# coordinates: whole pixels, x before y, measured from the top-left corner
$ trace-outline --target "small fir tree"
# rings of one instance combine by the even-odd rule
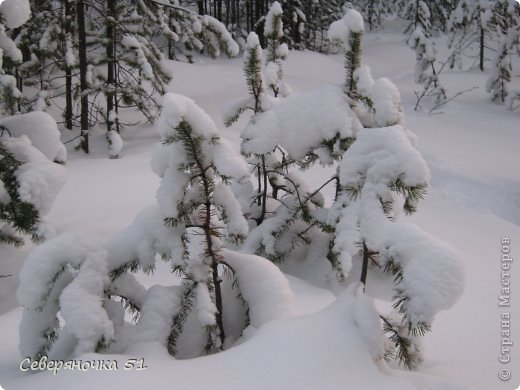
[[[283,81],[283,74],[282,61],[286,59],[288,54],[288,47],[283,41],[284,36],[282,19],[283,13],[280,3],[275,0],[271,6],[266,18],[264,34],[267,41],[266,58],[266,67],[265,71],[267,88],[271,90],[276,98],[280,94],[287,97],[291,92],[290,87]]]
[[[430,176],[428,168],[422,157],[413,146],[405,130],[400,125],[382,128],[361,130],[358,134],[356,140],[343,156],[339,173],[341,193],[337,201],[341,203],[343,211],[339,216],[336,233],[337,248],[346,247],[346,256],[351,255],[351,245],[358,244],[362,263],[360,281],[363,286],[369,286],[369,268],[378,265],[394,282],[393,306],[396,311],[388,316],[381,316],[383,330],[394,346],[387,352],[406,368],[413,370],[418,368],[422,361],[421,347],[417,343],[417,336],[421,336],[430,331],[432,318],[438,311],[452,305],[461,293],[462,272],[454,252],[415,226],[400,222],[399,213],[411,214],[415,212],[419,201],[424,196]]]
[[[345,52],[345,67],[346,73],[344,89],[346,94],[354,101],[359,100],[359,94],[357,82],[355,75],[355,71],[361,68],[362,54],[362,37],[364,30],[364,22],[360,13],[354,10],[349,10],[342,19],[331,24],[328,35],[330,40],[334,41],[338,41],[344,46]]]
[[[493,64],[492,74],[486,84],[486,90],[490,95],[490,100],[495,101],[504,102],[509,92],[508,89],[508,85],[511,80],[511,62],[509,56],[509,52],[507,39],[504,36],[499,42],[497,52]]]
[[[65,359],[88,352],[121,352],[136,343],[155,342],[180,359],[219,351],[232,345],[247,326],[258,327],[271,320],[292,315],[292,305],[288,284],[278,269],[267,260],[227,249],[236,245],[247,233],[248,228],[237,201],[228,186],[232,180],[240,182],[249,178],[247,164],[218,133],[214,123],[191,99],[175,94],[166,94],[159,122],[162,142],[153,153],[152,167],[162,180],[157,194],[158,205],[142,211],[131,225],[107,243],[86,234],[65,234],[38,247],[31,253],[21,272],[18,299],[24,307],[20,349],[23,355],[36,359],[42,356]],[[181,285],[142,287],[132,274],[137,271],[152,272],[159,258],[170,260],[173,268],[181,278]],[[134,314],[134,324],[125,317],[125,313]]]

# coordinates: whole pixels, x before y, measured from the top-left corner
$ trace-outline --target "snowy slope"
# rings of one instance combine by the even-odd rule
[[[21,358],[16,350],[20,309],[6,310],[16,307],[11,294],[16,284],[15,276],[0,282],[0,310],[7,313],[0,316],[0,384],[7,389],[49,388],[60,389],[71,388],[116,388],[167,387],[199,389],[210,386],[229,390],[249,388],[258,389],[431,389],[446,390],[462,388],[488,390],[514,389],[520,381],[520,351],[513,350],[511,368],[514,373],[510,383],[503,384],[498,380],[500,335],[500,311],[497,305],[500,285],[500,238],[511,237],[513,256],[520,250],[520,197],[520,158],[517,150],[520,143],[520,112],[509,113],[503,107],[489,102],[483,88],[487,76],[476,72],[447,72],[443,82],[450,94],[475,86],[479,88],[461,96],[434,115],[414,111],[414,53],[405,46],[402,33],[369,34],[365,41],[365,62],[371,67],[374,77],[388,77],[400,88],[408,127],[418,135],[420,148],[432,170],[432,185],[413,220],[425,230],[450,244],[461,254],[466,266],[466,290],[461,300],[450,311],[439,314],[425,342],[426,361],[419,375],[392,371],[385,374],[378,370],[368,355],[350,313],[348,297],[319,312],[333,301],[332,294],[289,276],[299,311],[303,316],[269,324],[261,329],[247,342],[221,354],[190,361],[175,361],[159,354],[153,345],[135,349],[132,356],[111,356],[89,355],[82,359],[117,359],[123,363],[128,357],[145,358],[148,370],[108,372],[62,372],[55,376],[50,373],[31,375],[18,371]],[[58,231],[83,230],[109,236],[128,225],[143,207],[154,203],[158,180],[149,167],[150,153],[159,137],[152,128],[139,133],[134,130],[124,132],[125,146],[121,160],[108,160],[103,146],[96,147],[94,155],[86,157],[70,152],[67,168],[69,179],[47,218]],[[219,125],[225,104],[247,93],[240,60],[221,60],[192,64],[172,63],[174,78],[169,90],[192,97]],[[339,84],[343,81],[343,57],[339,54],[326,56],[308,52],[291,52],[285,66],[285,78],[295,91],[306,91],[326,83]],[[16,274],[25,252],[14,251],[2,249],[1,258],[9,264],[7,273]],[[248,119],[244,117],[230,128],[221,131],[238,148],[238,135]],[[165,266],[145,282],[168,284],[172,278]],[[516,262],[511,272],[513,286],[520,283],[520,268]],[[324,172],[317,170],[306,173],[318,184]],[[520,308],[517,304],[512,310],[513,319],[520,318]],[[447,384],[446,380],[466,387]]]

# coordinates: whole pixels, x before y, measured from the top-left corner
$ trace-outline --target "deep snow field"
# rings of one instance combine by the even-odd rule
[[[515,389],[520,383],[520,296],[516,288],[520,282],[520,111],[512,112],[489,101],[484,88],[488,74],[477,71],[444,71],[440,79],[450,96],[462,90],[479,87],[450,102],[435,114],[413,110],[415,103],[414,91],[421,88],[413,83],[415,53],[408,48],[401,33],[385,31],[365,36],[364,62],[370,66],[374,77],[389,77],[401,91],[407,127],[418,135],[418,146],[432,170],[432,184],[412,220],[429,233],[450,244],[460,255],[466,270],[465,294],[452,309],[437,315],[432,332],[425,337],[425,362],[417,374],[378,366],[372,362],[351,314],[352,298],[344,296],[336,302],[332,293],[293,276],[288,276],[298,312],[296,317],[264,325],[252,337],[226,352],[192,360],[176,361],[154,345],[137,346],[127,355],[84,355],[83,360],[116,359],[121,362],[119,371],[61,371],[55,377],[51,372],[35,373],[21,372],[18,367],[23,358],[18,351],[18,329],[22,310],[16,302],[17,273],[31,245],[18,249],[0,248],[1,274],[14,274],[0,281],[0,385],[6,389],[201,389],[205,388],[233,390],[251,389],[446,390],[458,389],[479,390]],[[159,180],[150,170],[150,154],[159,137],[154,128],[124,130],[125,148],[119,160],[108,160],[103,142],[94,143],[94,152],[88,157],[69,149],[68,180],[48,217],[58,232],[85,231],[108,237],[127,226],[142,208],[154,203]],[[195,64],[171,63],[175,77],[169,90],[189,96],[206,111],[222,129],[222,135],[238,147],[240,132],[248,118],[242,118],[229,129],[222,125],[222,112],[228,102],[247,93],[240,59],[206,60]],[[342,55],[322,55],[310,52],[291,52],[284,66],[286,80],[297,93],[325,84],[342,84],[344,72]],[[508,366],[499,364],[501,309],[499,305],[501,240],[509,236],[514,263],[512,271],[511,337],[515,343]],[[165,264],[153,276],[141,278],[147,284],[170,284],[172,277]],[[144,358],[147,370],[121,370],[127,358]],[[498,375],[501,368],[509,368],[513,375],[508,382],[500,382]],[[520,66],[516,66],[514,84],[520,89]],[[61,140],[66,141],[73,135],[64,133]],[[311,178],[322,173],[312,171],[307,174]],[[442,39],[438,46],[441,52],[445,45]]]

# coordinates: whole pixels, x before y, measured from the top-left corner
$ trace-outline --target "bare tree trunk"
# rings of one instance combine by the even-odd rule
[[[485,34],[484,32],[484,28],[481,27],[480,30],[480,70],[483,71],[484,71],[484,38]]]
[[[73,102],[72,79],[72,70],[65,61],[65,76],[66,80],[65,93],[66,102],[65,111],[65,125],[67,129],[72,130],[73,126]],[[66,51],[66,42],[67,36],[72,37],[73,33],[73,26],[72,21],[73,11],[69,0],[63,0],[64,6],[64,14],[65,18],[64,25],[64,47]]]
[[[81,135],[82,139],[81,144],[82,149],[85,153],[89,153],[89,109],[88,94],[85,94],[88,88],[87,77],[87,51],[86,38],[85,15],[85,5],[84,0],[77,0],[77,17],[79,44],[80,80],[81,102]]]
[[[114,69],[115,71],[114,62],[114,40],[115,4],[115,0],[107,0],[106,31],[107,47],[106,45],[107,67],[107,87],[105,91],[107,110],[107,117],[106,121],[107,127],[107,132],[112,130],[113,123],[111,119],[112,112],[114,109],[115,76]]]
[[[363,241],[363,259],[361,275],[360,280],[363,286],[363,290],[365,289],[367,278],[368,268],[368,264],[370,256],[369,252],[366,245],[365,241]]]

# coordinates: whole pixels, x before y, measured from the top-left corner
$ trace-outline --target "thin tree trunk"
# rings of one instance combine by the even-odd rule
[[[65,109],[65,125],[67,129],[72,130],[73,126],[73,102],[72,79],[72,70],[65,61],[65,76],[66,80],[65,91],[66,104]],[[73,33],[72,22],[72,15],[73,17],[70,1],[68,0],[64,0],[64,14],[65,18],[64,27],[64,42],[63,42],[65,50],[67,50],[66,40],[68,36],[72,37]]]
[[[360,280],[363,286],[363,290],[365,290],[366,283],[367,279],[368,268],[368,264],[370,256],[369,252],[366,245],[365,241],[363,241],[363,259],[361,275]]]
[[[483,71],[484,71],[484,39],[485,37],[484,28],[481,27],[480,30],[480,70]]]
[[[113,123],[111,119],[112,113],[114,109],[114,91],[115,87],[114,58],[114,25],[113,25],[115,17],[115,0],[107,0],[106,34],[107,44],[106,48],[107,64],[107,86],[105,94],[106,98],[107,114],[106,124],[107,126],[107,133],[112,130]]]
[[[80,121],[81,127],[81,137],[82,135],[81,148],[85,153],[89,153],[89,107],[88,96],[86,92],[88,88],[87,77],[87,51],[86,38],[85,15],[85,5],[84,0],[77,0],[77,17],[79,45],[80,79],[81,103],[81,117]]]
[[[218,0],[217,3],[217,19],[222,22],[222,0]]]

